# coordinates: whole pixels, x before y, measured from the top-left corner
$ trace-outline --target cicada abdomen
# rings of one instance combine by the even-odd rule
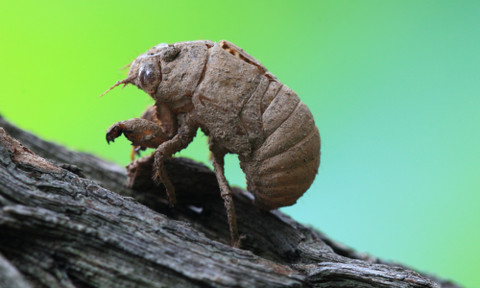
[[[263,131],[265,139],[262,144],[255,148],[250,157],[241,157],[241,166],[246,175],[248,190],[255,195],[255,205],[264,211],[295,204],[298,198],[302,196],[311,185],[317,173],[320,161],[320,136],[312,115],[308,108],[291,89],[276,80],[272,80],[262,98],[261,106]]]

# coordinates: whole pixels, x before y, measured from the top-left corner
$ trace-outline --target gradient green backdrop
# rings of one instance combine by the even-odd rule
[[[105,140],[105,131],[114,122],[138,116],[151,101],[147,95],[134,87],[114,90],[102,98],[96,97],[127,74],[120,68],[157,43],[203,39],[232,41],[258,59],[285,84],[292,88],[311,109],[322,137],[322,161],[316,181],[296,205],[282,210],[301,222],[314,226],[335,239],[359,250],[449,278],[469,287],[480,286],[480,15],[480,1],[209,1],[88,1],[3,1],[0,5],[1,68],[0,75],[0,113],[21,127],[49,140],[64,144],[73,149],[90,152],[123,165],[129,162],[129,144],[124,139],[108,146]],[[207,162],[206,136],[198,137],[182,155]],[[235,155],[227,159],[227,177],[232,184],[246,186]]]

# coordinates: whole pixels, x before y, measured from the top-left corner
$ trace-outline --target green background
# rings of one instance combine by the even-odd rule
[[[151,101],[147,95],[134,87],[114,90],[102,98],[96,97],[118,80],[125,78],[126,72],[118,69],[133,60],[138,54],[159,43],[203,39],[232,41],[258,59],[285,84],[292,88],[311,109],[322,137],[322,161],[316,181],[296,205],[282,210],[301,222],[316,227],[331,237],[356,249],[449,278],[469,287],[480,287],[480,77],[480,1],[137,1],[3,1],[0,5],[1,68],[0,75],[0,113],[14,123],[42,137],[81,151],[90,152],[123,165],[129,162],[129,143],[121,139],[108,147],[104,131],[115,122],[138,116]],[[207,138],[198,136],[188,149],[179,154],[204,162],[208,161]],[[232,184],[246,186],[235,155],[227,158],[227,177]]]

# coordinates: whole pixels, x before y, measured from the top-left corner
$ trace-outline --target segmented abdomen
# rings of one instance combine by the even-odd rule
[[[228,41],[221,41],[210,48],[204,70],[204,75],[194,92],[192,100],[199,120],[208,134],[216,143],[239,156],[241,166],[246,175],[248,190],[255,195],[255,204],[263,210],[269,210],[291,205],[310,187],[317,173],[320,160],[320,138],[311,112],[292,90],[281,82],[254,58],[238,47]]]
[[[264,210],[274,209],[295,204],[298,198],[302,196],[312,183],[317,173],[320,161],[320,136],[312,115],[308,108],[291,89],[277,81],[272,80],[263,96],[261,106],[264,141],[259,147],[255,147],[250,157],[241,157],[241,166],[246,175],[248,190],[255,195],[255,205]]]

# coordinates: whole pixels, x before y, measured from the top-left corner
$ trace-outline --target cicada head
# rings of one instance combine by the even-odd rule
[[[128,84],[132,84],[143,90],[151,96],[153,97],[162,79],[161,68],[161,59],[165,62],[170,62],[176,57],[180,50],[172,45],[162,43],[150,49],[146,52],[138,56],[131,64],[129,69],[128,76],[126,79],[119,81],[102,94],[100,97],[121,84],[127,85]]]

